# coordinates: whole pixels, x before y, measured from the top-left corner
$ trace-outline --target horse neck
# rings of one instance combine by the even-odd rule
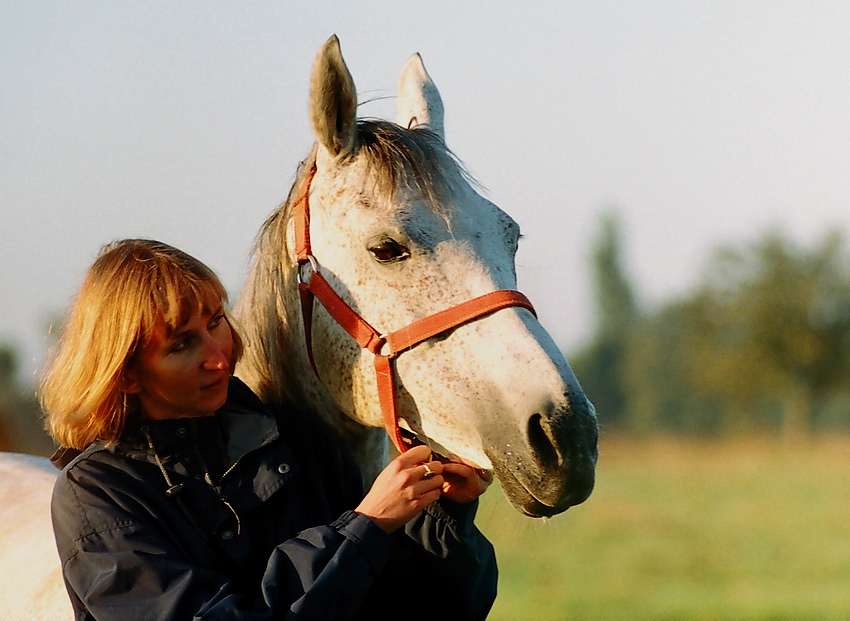
[[[298,374],[292,362],[295,357],[294,345],[289,337],[291,330],[291,318],[279,312],[279,306],[274,299],[276,284],[258,260],[251,272],[234,311],[236,322],[245,343],[244,354],[237,366],[236,373],[264,402],[287,402],[302,405],[305,401],[299,387]],[[266,291],[271,286],[273,291]]]

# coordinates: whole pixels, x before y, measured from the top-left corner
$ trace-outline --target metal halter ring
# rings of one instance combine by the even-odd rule
[[[429,479],[435,476],[436,474],[429,466],[427,463],[422,464],[425,469],[425,473],[423,477],[423,479]]]
[[[301,261],[298,266],[297,277],[297,283],[302,284],[309,285],[312,275],[313,274],[319,272],[319,265],[317,259],[311,254],[307,254],[307,261]]]

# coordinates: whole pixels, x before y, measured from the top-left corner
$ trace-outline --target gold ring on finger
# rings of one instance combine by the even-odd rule
[[[430,467],[427,463],[422,464],[425,469],[425,473],[423,477],[423,479],[429,479],[435,476],[437,474]]]

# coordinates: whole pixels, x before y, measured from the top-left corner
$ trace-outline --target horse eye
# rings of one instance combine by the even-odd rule
[[[384,239],[379,243],[369,248],[369,250],[377,261],[381,263],[390,263],[402,261],[406,259],[410,256],[410,252],[406,247],[392,239]]]

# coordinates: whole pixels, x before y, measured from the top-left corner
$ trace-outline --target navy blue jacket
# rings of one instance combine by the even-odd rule
[[[213,417],[130,423],[116,446],[92,445],[64,468],[56,483],[52,503],[53,522],[65,580],[77,619],[155,620],[388,619],[484,619],[495,598],[497,573],[493,548],[473,523],[477,502],[465,506],[440,499],[394,534],[386,534],[369,519],[352,511],[363,497],[359,470],[323,427],[292,409],[264,406],[242,382],[232,380],[227,404]]]

